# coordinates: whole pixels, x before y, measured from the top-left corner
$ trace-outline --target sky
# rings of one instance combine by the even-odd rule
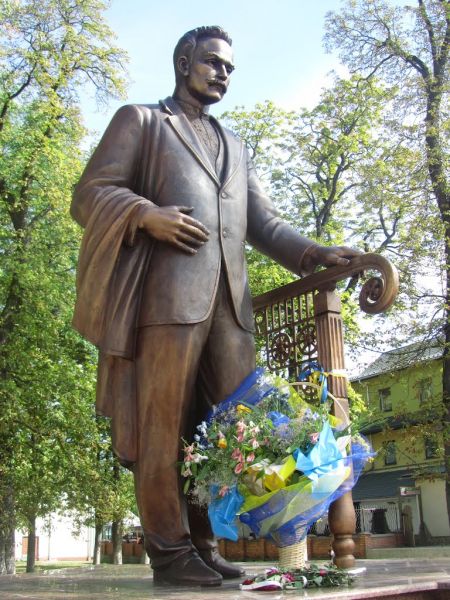
[[[258,101],[271,100],[286,109],[298,109],[303,106],[312,107],[319,98],[321,88],[328,84],[327,73],[339,66],[337,58],[324,52],[322,41],[324,30],[324,18],[327,11],[340,9],[341,0],[224,0],[208,3],[203,0],[113,0],[105,16],[108,23],[117,36],[117,44],[128,52],[130,60],[128,70],[131,81],[126,102],[135,103],[151,103],[170,95],[174,87],[172,56],[174,45],[186,31],[201,25],[220,25],[232,36],[236,68],[226,97],[210,111],[216,116],[239,105],[251,109]],[[82,96],[82,109],[85,123],[91,131],[103,132],[115,110],[125,101],[112,101],[106,109],[98,110],[94,101],[87,96]]]

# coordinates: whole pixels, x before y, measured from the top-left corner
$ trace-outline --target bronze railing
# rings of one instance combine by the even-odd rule
[[[394,266],[385,258],[376,254],[367,253],[353,259],[348,266],[337,266],[323,270],[254,298],[253,303],[257,342],[266,365],[269,370],[283,375],[294,381],[306,362],[317,361],[328,373],[328,389],[337,401],[333,409],[335,415],[348,422],[349,416],[346,378],[341,376],[344,369],[344,340],[340,298],[336,291],[337,282],[350,278],[366,281],[362,284],[359,296],[360,307],[365,313],[374,314],[388,310],[398,293],[398,275]],[[332,504],[328,515],[330,531],[333,535],[334,560],[338,566],[348,568],[354,565],[354,544],[352,536],[355,531],[355,515],[351,493],[347,493]]]

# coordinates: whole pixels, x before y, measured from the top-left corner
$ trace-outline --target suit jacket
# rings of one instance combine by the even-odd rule
[[[225,167],[223,177],[219,179],[187,118],[171,97],[157,105],[130,105],[122,107],[113,118],[76,187],[71,209],[72,215],[85,228],[77,274],[77,299],[74,318],[74,327],[101,350],[97,403],[101,413],[117,417],[119,404],[126,413],[127,428],[133,430],[132,404],[134,389],[132,361],[136,326],[196,323],[206,319],[211,311],[222,266],[226,275],[237,321],[243,329],[253,330],[252,304],[248,287],[244,253],[246,241],[292,271],[300,273],[303,253],[313,243],[282,221],[261,186],[243,143],[216,122],[225,146]],[[193,257],[132,229],[137,207],[147,203],[159,206],[181,205],[194,207],[192,216],[202,222],[210,232],[209,239]]]

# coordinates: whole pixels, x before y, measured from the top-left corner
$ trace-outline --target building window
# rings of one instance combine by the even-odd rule
[[[387,411],[391,411],[392,409],[392,404],[391,393],[390,388],[384,388],[378,390],[379,399],[380,405],[380,410],[385,412]]]
[[[420,380],[419,380],[417,385],[418,391],[418,396],[419,404],[423,404],[430,400],[432,396],[432,378],[425,378]]]
[[[425,455],[426,459],[432,459],[437,457],[438,453],[438,444],[436,438],[433,436],[426,436],[425,439]]]
[[[389,441],[384,444],[385,459],[384,457],[385,466],[386,465],[393,465],[397,464],[396,451],[396,446],[395,441]]]

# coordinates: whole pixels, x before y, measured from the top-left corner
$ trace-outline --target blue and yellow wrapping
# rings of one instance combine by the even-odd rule
[[[340,449],[331,429],[338,423],[332,415],[329,420],[325,421],[318,441],[306,455],[297,449],[293,454],[279,463],[269,464],[265,461],[253,465],[247,469],[245,484],[230,489],[223,498],[218,497],[220,482],[212,490],[213,501],[209,504],[208,513],[215,536],[238,540],[237,519],[248,526],[256,536],[270,538],[280,547],[292,545],[302,540],[313,523],[326,513],[331,503],[353,488],[368,458],[373,455],[368,449],[358,444],[352,444],[349,457]],[[208,415],[207,420],[229,418],[230,409],[239,405],[251,408],[276,389],[265,376],[263,369],[257,369],[248,376],[237,390]],[[318,386],[320,401],[324,402],[328,396],[327,375],[317,363],[311,363],[302,371],[301,380]],[[268,415],[276,429],[291,420],[281,412],[274,411]],[[307,407],[307,403],[294,392],[293,405]],[[289,481],[295,471],[299,472],[299,479],[290,486]],[[262,468],[265,472],[261,478],[258,473]]]

